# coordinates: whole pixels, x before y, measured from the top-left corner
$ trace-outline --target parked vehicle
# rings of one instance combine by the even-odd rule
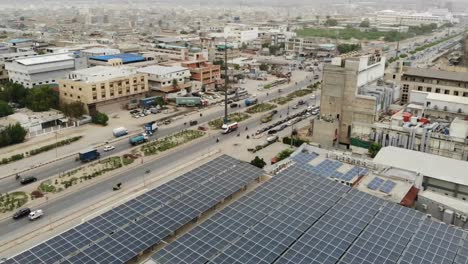
[[[133,145],[133,146],[144,143],[147,141],[147,137],[146,137],[142,135],[138,135],[138,136],[133,137],[129,139],[129,143]]]
[[[31,211],[29,208],[23,208],[14,213],[13,218],[14,219],[19,219],[25,217],[29,215]]]
[[[39,218],[42,216],[43,216],[43,211],[40,209],[38,209],[32,212],[30,212],[28,216],[31,221]]]
[[[156,114],[160,112],[157,108],[151,108],[149,109],[152,114]]]
[[[111,151],[115,149],[115,147],[110,145],[106,145],[103,149],[103,151],[108,152],[106,151]]]
[[[97,149],[92,149],[80,152],[79,153],[79,160],[83,162],[87,162],[100,158],[100,154]]]
[[[151,134],[155,133],[158,129],[158,126],[156,122],[154,121],[147,123],[144,125],[144,129],[146,133]]]
[[[237,108],[239,105],[237,103],[233,103],[229,105],[231,106],[229,107],[233,108]]]
[[[246,106],[249,106],[254,105],[258,103],[258,99],[257,98],[253,99],[247,98],[249,99],[245,99],[245,101],[244,101]]]
[[[121,189],[122,183],[118,182],[120,183],[118,183],[113,187],[113,191],[116,191]]]
[[[272,135],[272,134],[276,134],[278,132],[276,131],[278,130],[272,129],[268,131],[267,134]]]
[[[22,178],[20,181],[21,184],[24,185],[32,183],[37,181],[37,178],[32,176],[30,176],[28,177]]]
[[[189,125],[192,126],[194,126],[198,124],[198,121],[194,120],[190,120],[192,121],[189,121]]]
[[[124,127],[120,127],[113,129],[113,135],[116,137],[120,137],[128,134],[128,130]]]
[[[267,137],[267,142],[271,143],[272,142],[276,142],[278,140],[278,136],[277,135],[273,136]]]
[[[224,124],[222,127],[222,133],[225,134],[229,133],[233,131],[237,130],[238,126],[238,123],[236,122],[235,122],[228,124]]]

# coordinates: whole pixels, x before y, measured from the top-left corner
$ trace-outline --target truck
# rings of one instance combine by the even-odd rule
[[[258,99],[257,98],[251,99],[253,98],[249,98],[245,99],[245,105],[248,106],[254,105],[258,103]]]
[[[234,123],[227,124],[223,124],[222,129],[222,133],[225,134],[229,133],[233,131],[237,130],[238,126],[238,123],[236,122],[232,122]]]
[[[205,106],[207,105],[207,101],[205,100],[203,100],[199,97],[176,97],[176,105],[179,106]]]
[[[128,130],[124,127],[120,127],[113,129],[113,135],[116,137],[120,137],[128,134]]]
[[[132,137],[129,139],[129,143],[134,146],[140,144],[145,143],[147,141],[147,137],[143,136],[144,135],[139,135],[137,136]]]
[[[158,126],[156,122],[154,121],[147,123],[144,125],[145,132],[151,135],[151,134],[155,133],[158,129]]]
[[[100,158],[100,154],[97,149],[89,149],[91,150],[87,150],[80,152],[79,153],[79,160],[82,162],[87,162]]]

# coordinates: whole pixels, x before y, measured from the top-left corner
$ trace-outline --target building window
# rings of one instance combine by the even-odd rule
[[[82,97],[78,96],[76,97],[79,99]]]
[[[93,96],[93,100],[97,100],[97,96]]]
[[[458,96],[459,94],[459,92],[458,91],[454,91],[453,94],[454,96]]]
[[[449,95],[450,94],[450,90],[446,90],[445,89],[444,94]]]
[[[428,92],[432,92],[432,88],[431,87],[427,87],[426,90]]]
[[[110,93],[111,98],[113,95],[114,97],[114,93]]]
[[[126,82],[127,86],[129,83],[128,79]]]
[[[79,91],[82,91],[82,88],[80,86]]]
[[[463,97],[468,97],[468,92],[464,92],[463,95]]]
[[[96,87],[92,87],[92,91],[96,91]]]
[[[65,96],[67,96],[67,93],[64,93]]]
[[[418,91],[422,91],[423,89],[423,87],[422,86],[418,86]]]
[[[436,88],[435,91],[435,93],[440,93],[440,88]]]
[[[408,84],[404,84],[403,87],[403,92],[408,93],[409,87],[409,85]]]

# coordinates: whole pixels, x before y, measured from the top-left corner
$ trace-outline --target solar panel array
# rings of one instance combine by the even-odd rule
[[[382,192],[386,193],[390,193],[396,185],[396,183],[390,180],[386,180],[380,188],[379,190]]]
[[[456,228],[429,219],[421,212],[392,203],[313,174],[302,166],[295,164],[274,177],[255,190],[219,212],[200,225],[154,254],[151,259],[158,264],[239,263],[279,264],[314,263],[318,264],[335,263],[378,264],[397,263],[403,264],[436,263],[468,263],[468,234]]]
[[[369,189],[373,190],[377,190],[381,186],[384,181],[383,179],[376,177],[370,181],[367,186]]]
[[[158,263],[270,263],[280,255],[293,242],[337,201],[349,188],[329,180],[316,177],[310,177],[306,171],[298,168],[289,168],[246,196],[231,205],[154,255],[153,259]]]
[[[292,160],[295,161],[296,165],[318,176],[330,178],[334,178],[340,180],[348,182],[352,181],[355,177],[365,175],[368,173],[368,169],[354,166],[348,171],[345,174],[336,170],[344,164],[342,162],[330,159],[326,159],[317,165],[315,166],[308,163],[320,155],[314,153],[302,152],[292,157]]]
[[[175,179],[84,223],[6,261],[5,263],[31,264],[40,263],[65,263],[69,264],[84,263],[125,263],[136,257],[139,253],[156,244],[176,230],[188,223],[219,202],[255,179],[263,175],[263,171],[251,165],[224,155]]]

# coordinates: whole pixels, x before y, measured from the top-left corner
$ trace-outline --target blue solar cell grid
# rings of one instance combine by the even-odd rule
[[[368,183],[367,187],[372,190],[377,190],[381,186],[384,181],[383,179],[376,177],[375,178],[371,180],[372,181]]]
[[[8,260],[12,263],[126,263],[135,257],[141,252],[157,243],[219,202],[263,174],[263,171],[247,163],[239,161],[228,156],[224,155],[177,178],[119,206],[37,246]]]
[[[381,186],[379,190],[382,192],[386,193],[390,193],[396,185],[396,183],[390,180],[386,180],[384,184]]]

